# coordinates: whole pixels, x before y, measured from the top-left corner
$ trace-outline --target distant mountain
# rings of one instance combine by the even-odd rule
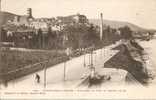
[[[1,22],[2,20],[2,25],[6,23],[7,22],[9,21],[7,20],[13,20],[16,15],[17,17],[17,15],[12,13],[6,12],[1,12],[1,18],[0,19],[2,19]]]
[[[137,31],[142,31],[140,32],[144,31],[147,31],[147,29],[142,28],[136,25],[132,24],[128,22],[117,21],[107,20],[103,20],[104,25],[108,25],[113,28],[119,28],[124,26],[128,26],[132,29],[130,30]],[[101,21],[100,23],[100,19],[89,19],[89,22],[92,23],[96,25],[100,25]]]

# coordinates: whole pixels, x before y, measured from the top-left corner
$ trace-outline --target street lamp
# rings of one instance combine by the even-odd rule
[[[89,53],[89,64],[90,68],[94,67],[93,62],[93,53],[94,49],[93,48],[95,47],[91,48],[90,52]]]
[[[86,67],[85,57],[86,53],[85,48],[84,50],[84,67]]]
[[[95,51],[94,60],[95,65],[96,63],[96,53]]]
[[[93,51],[91,49],[91,67],[93,67]]]
[[[47,68],[50,58],[48,58],[48,59],[45,63],[44,65],[43,63],[44,73],[44,88],[46,88],[47,84]],[[41,65],[42,67],[42,62]]]
[[[63,78],[65,82],[66,80],[66,60],[64,63],[64,78]]]
[[[44,88],[46,88],[46,75],[47,67],[45,63],[44,68]]]
[[[89,67],[90,65],[90,56],[91,56],[89,51],[88,57],[89,55],[88,59],[89,61],[88,62]]]
[[[68,43],[66,43],[68,40],[68,38],[66,34],[65,35],[63,39],[63,44],[66,49],[66,51],[65,52],[68,57],[70,56],[70,49],[68,48],[66,48],[66,44]],[[66,64],[67,62],[65,58],[64,67],[64,79],[63,77],[64,81],[66,81]]]

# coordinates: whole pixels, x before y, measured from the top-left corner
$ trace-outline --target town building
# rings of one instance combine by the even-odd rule
[[[72,24],[76,24],[74,23],[83,24],[88,23],[88,20],[86,16],[85,15],[77,14],[76,15],[72,15],[63,17],[61,16],[62,17],[57,17],[57,22],[58,20],[59,24],[64,24],[66,25],[69,24],[67,25]]]
[[[20,15],[18,15],[14,17],[13,23],[18,26],[21,25],[30,26],[28,25],[32,22],[31,21],[35,20],[34,19],[32,15],[32,10],[33,9],[29,8],[27,10],[27,15],[18,16]]]
[[[30,8],[27,9],[27,14],[25,15],[17,15],[15,16],[13,21],[8,22],[8,25],[11,25],[12,24],[18,27],[26,27],[28,28],[37,30],[40,29],[44,32],[42,33],[47,33],[47,32],[50,27],[52,31],[59,31],[63,30],[64,27],[68,25],[80,24],[84,24],[88,23],[88,20],[86,16],[84,15],[78,14],[62,17],[64,16],[62,16],[55,18],[34,18],[32,13],[32,9]]]

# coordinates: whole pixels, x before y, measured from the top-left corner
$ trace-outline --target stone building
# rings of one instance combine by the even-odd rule
[[[27,15],[18,16],[20,15],[18,15],[14,17],[13,23],[18,26],[21,25],[29,26],[30,22],[34,20],[33,16],[32,15],[32,10],[33,9],[29,8],[27,10]]]

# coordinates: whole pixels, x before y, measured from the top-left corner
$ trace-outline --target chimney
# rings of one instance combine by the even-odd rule
[[[29,18],[32,18],[32,9],[30,8],[27,9],[27,14]]]
[[[100,17],[101,22],[100,29],[100,40],[102,40],[103,36],[103,14],[101,12]]]

